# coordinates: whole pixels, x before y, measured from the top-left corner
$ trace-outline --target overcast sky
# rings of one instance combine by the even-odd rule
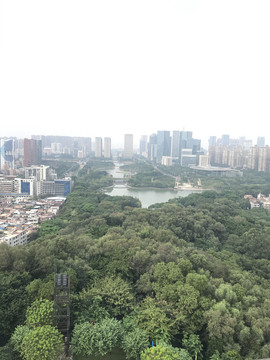
[[[122,144],[124,133],[134,133],[136,141],[142,133],[148,135],[159,130],[192,130],[194,137],[202,138],[205,144],[210,135],[229,134],[233,137],[245,136],[254,140],[259,136],[265,136],[269,144],[270,136],[270,0],[162,0],[75,0],[0,0],[1,17],[0,70],[0,136],[28,137],[32,134],[84,136],[111,136],[113,144]]]

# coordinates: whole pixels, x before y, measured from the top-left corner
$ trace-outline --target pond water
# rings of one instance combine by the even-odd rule
[[[118,167],[113,169],[107,170],[107,173],[114,178],[122,179],[126,177],[129,173],[130,172],[127,172],[121,171]]]
[[[166,202],[170,199],[178,197],[185,197],[194,192],[198,192],[198,190],[165,189],[153,188],[135,188],[129,187],[124,184],[115,184],[114,186],[105,190],[105,193],[112,196],[131,196],[139,199],[141,202],[143,208],[146,208],[153,204]],[[115,163],[115,168],[107,171],[107,173],[115,179],[124,180],[125,183],[125,177],[129,177],[130,172],[125,172],[121,170],[120,166],[124,164]]]
[[[146,208],[152,204],[166,202],[170,199],[178,197],[184,197],[194,192],[198,192],[199,191],[185,190],[177,190],[148,188],[132,188],[124,186],[117,185],[109,189],[107,189],[105,193],[112,196],[131,196],[137,198],[141,201],[143,208]]]

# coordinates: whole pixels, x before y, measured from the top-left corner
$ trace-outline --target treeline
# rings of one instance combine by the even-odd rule
[[[260,192],[267,195],[270,194],[270,174],[263,172],[258,172],[254,170],[247,169],[241,170],[243,172],[243,176],[229,177],[225,177],[209,175],[202,174],[201,172],[191,168],[178,166],[179,165],[167,167],[159,165],[159,169],[171,175],[180,177],[180,182],[189,182],[194,185],[198,185],[198,180],[200,179],[203,189],[213,189],[219,192],[223,192],[225,195],[225,191],[228,190],[228,196],[237,195],[238,197],[242,196],[246,194],[250,194],[256,196]]]
[[[58,179],[64,178],[67,174],[71,174],[77,171],[79,168],[80,167],[78,162],[74,160],[69,161],[61,160],[43,160],[43,164],[49,166],[56,171]]]
[[[40,299],[53,300],[53,281],[54,271],[70,273],[72,286],[71,297],[72,341],[74,354],[102,356],[116,348],[125,354],[126,359],[139,359],[146,360],[151,358],[187,360],[196,358],[208,360],[245,359],[251,360],[269,357],[270,353],[270,254],[269,215],[265,210],[257,209],[250,210],[248,202],[234,192],[234,184],[223,192],[210,191],[172,200],[168,203],[155,205],[148,209],[142,209],[139,201],[131,197],[109,197],[100,190],[113,182],[106,172],[97,170],[97,164],[89,163],[80,173],[73,191],[69,196],[57,219],[43,224],[38,238],[26,246],[13,248],[0,244],[0,341],[5,359],[17,359],[22,355],[28,360],[24,352],[17,354],[11,339],[19,331],[16,327],[28,323],[26,309]],[[249,183],[256,191],[259,175],[254,184]],[[24,335],[17,342],[25,344]]]
[[[144,187],[165,188],[174,188],[175,182],[173,178],[163,174],[152,166],[152,165],[147,163],[140,160],[136,160],[133,164],[127,165],[122,166],[121,169],[133,172],[133,174],[128,181],[128,185],[132,187]]]

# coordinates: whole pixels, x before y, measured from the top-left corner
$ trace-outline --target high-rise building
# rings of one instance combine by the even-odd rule
[[[246,150],[250,150],[252,146],[252,140],[244,140],[243,144],[243,148]]]
[[[171,154],[171,142],[170,131],[158,131],[157,134],[157,161],[159,161],[160,162],[163,156],[170,156]]]
[[[102,157],[102,138],[100,137],[96,137],[95,140],[95,157],[100,158]]]
[[[264,147],[265,145],[265,137],[257,137],[257,146],[260,147]]]
[[[230,135],[222,135],[221,141],[221,145],[226,146],[228,146],[230,143]]]
[[[193,154],[195,155],[200,151],[201,147],[201,140],[199,139],[192,139],[191,143],[192,153]]]
[[[175,158],[179,159],[180,155],[180,131],[173,131],[172,142],[172,157]]]
[[[73,155],[76,159],[78,156],[79,146],[78,139],[74,139],[73,146]]]
[[[37,166],[25,167],[24,172],[25,170],[25,178],[35,178],[35,180],[39,181],[43,180],[47,180],[49,170],[49,166],[41,165],[42,166]]]
[[[209,147],[214,146],[215,146],[217,141],[216,140],[216,136],[210,136],[208,141]]]
[[[111,138],[107,137],[105,137],[104,140],[104,158],[109,159],[111,158]]]
[[[258,166],[259,148],[256,146],[254,146],[250,148],[250,151],[248,161],[248,166],[249,168],[254,170],[258,170]]]
[[[62,143],[52,143],[51,146],[51,153],[54,154],[61,154],[63,151]]]
[[[25,138],[24,141],[24,162],[23,162],[25,167],[35,165],[40,165],[42,160],[42,144],[41,140],[29,139]]]
[[[146,135],[142,135],[140,141],[140,155],[146,157],[147,157],[147,137]]]
[[[126,159],[132,159],[133,157],[133,134],[125,134],[124,139],[124,147],[123,158]]]
[[[192,132],[188,131],[181,131],[180,134],[180,156],[181,154],[183,149],[192,149]]]
[[[188,131],[181,131],[180,134],[180,158],[184,149],[191,149],[192,151],[192,155],[197,155],[201,148],[201,140],[197,139],[194,139],[192,136],[192,132]]]
[[[0,169],[4,171],[14,169],[15,159],[15,143],[13,139],[1,139],[0,142]]]
[[[270,168],[270,147],[268,146],[264,146],[266,147],[260,147],[258,150],[258,171],[269,172]]]
[[[197,156],[192,153],[192,149],[188,148],[184,148],[186,149],[182,149],[181,153],[181,157],[180,162],[181,166],[186,167],[192,166],[193,165],[197,165],[198,160]]]
[[[157,135],[155,134],[151,134],[153,135],[150,135],[149,139],[147,152],[148,154],[148,159],[151,161],[155,161],[157,157]]]

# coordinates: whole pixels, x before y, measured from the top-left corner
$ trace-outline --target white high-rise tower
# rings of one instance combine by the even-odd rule
[[[100,137],[96,137],[95,140],[95,157],[100,158],[102,157],[102,138]]]
[[[104,140],[104,158],[109,159],[111,158],[111,138],[107,137],[105,137]]]
[[[132,159],[133,157],[133,134],[125,134],[124,139],[124,149],[123,158],[126,159]]]

